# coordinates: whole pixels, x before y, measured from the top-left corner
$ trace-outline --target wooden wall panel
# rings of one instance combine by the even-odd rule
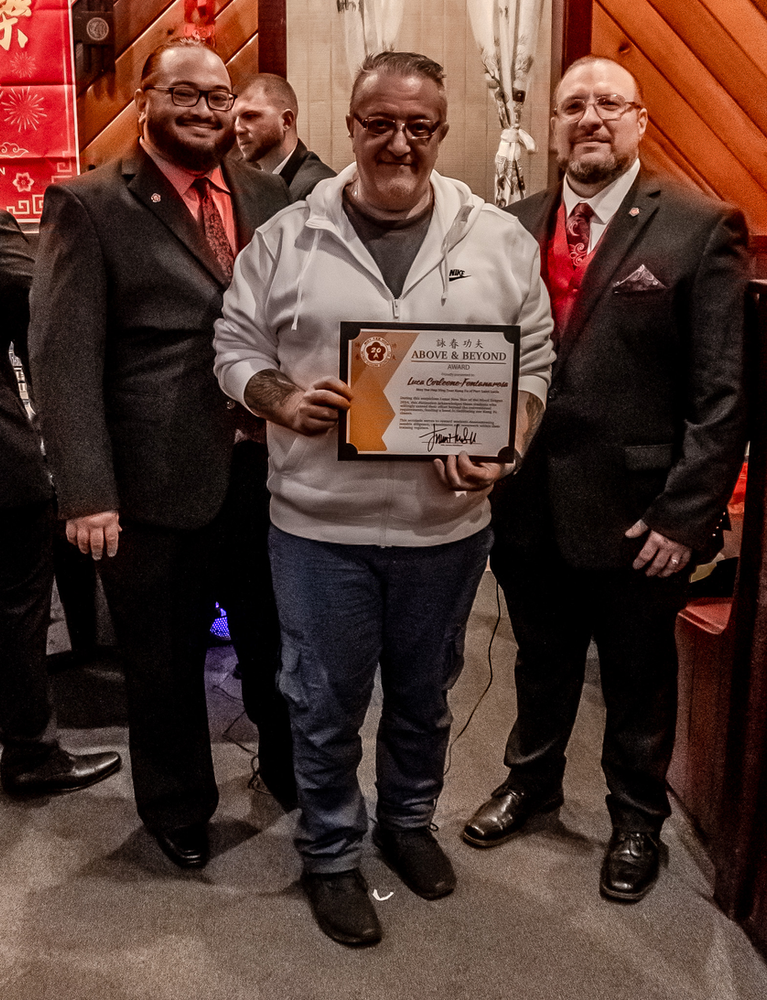
[[[653,7],[706,68],[716,82],[730,94],[746,116],[756,123],[763,132],[767,132],[767,110],[763,96],[767,91],[767,62],[761,66],[752,60],[713,16],[700,0],[687,0],[683,6],[676,0],[652,0],[652,5],[642,3],[643,7]],[[767,19],[763,19],[762,31],[767,24]]]
[[[227,63],[227,67],[231,76],[233,89],[236,93],[243,88],[247,80],[259,71],[260,59],[259,43],[262,37],[260,31],[246,41]]]
[[[765,33],[765,15],[756,8],[752,0],[701,0],[702,4],[745,53],[759,66],[767,66],[767,33]]]
[[[749,0],[645,0],[593,0],[591,50],[620,61],[642,81],[652,125],[643,144],[643,159],[655,169],[662,169],[740,207],[746,215],[752,234],[760,237],[767,233],[767,68],[767,18],[762,7]]]
[[[711,80],[704,68],[700,67],[698,85],[692,82],[696,75],[696,66],[692,55],[676,67],[669,55],[668,66],[658,65],[667,60],[651,51],[651,57],[645,54],[649,38],[658,37],[649,18],[649,37],[637,32],[638,41],[608,14],[604,7],[620,8],[621,4],[613,0],[605,0],[594,9],[594,49],[620,61],[641,80],[649,113],[655,126],[666,138],[666,152],[680,165],[690,163],[720,198],[743,206],[752,229],[767,233],[767,138],[754,127],[733,102],[726,118],[718,119],[715,108],[701,100],[695,100],[696,94],[711,86]],[[727,142],[715,124],[721,119],[730,123]],[[721,91],[721,104],[731,100]],[[741,137],[740,143],[729,137],[739,133]]]

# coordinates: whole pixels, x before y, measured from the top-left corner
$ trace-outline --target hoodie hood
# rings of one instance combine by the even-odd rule
[[[449,287],[449,254],[471,231],[485,203],[462,181],[442,177],[437,171],[432,171],[430,180],[434,194],[434,214],[438,225],[429,234],[424,244],[427,250],[426,255],[419,253],[403,289],[402,297],[430,271],[439,266],[442,282],[441,305],[446,303]],[[322,231],[330,232],[342,242],[368,269],[377,268],[362,244],[342,208],[342,190],[356,177],[356,163],[351,163],[335,177],[320,182],[306,199],[310,211],[305,226],[316,231],[309,257],[299,278],[299,283],[310,266],[318,244],[318,234]],[[294,321],[294,330],[298,320],[301,291],[299,286]],[[398,309],[395,301],[394,316],[398,319]]]

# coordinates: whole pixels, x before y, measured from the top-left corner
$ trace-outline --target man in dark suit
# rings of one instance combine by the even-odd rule
[[[747,235],[741,214],[720,203],[658,181],[641,171],[637,152],[648,121],[639,86],[629,72],[610,60],[588,57],[569,68],[557,89],[552,128],[565,183],[510,208],[540,243],[543,270],[556,320],[558,351],[546,413],[520,473],[496,488],[494,511],[496,544],[490,561],[505,594],[519,650],[516,667],[517,717],[505,750],[509,776],[465,826],[464,840],[481,848],[506,842],[532,816],[561,806],[565,752],[578,707],[589,640],[596,640],[607,712],[602,761],[613,828],[599,883],[605,896],[624,901],[640,900],[657,878],[660,828],[670,811],[664,782],[675,732],[677,663],[674,636],[675,616],[684,603],[689,562],[710,546],[740,467],[744,446],[742,347]]]
[[[298,138],[297,129],[298,104],[295,92],[287,80],[275,74],[263,73],[253,77],[238,98],[235,107],[235,128],[239,150],[245,160],[259,166],[262,170],[281,176],[289,188],[292,201],[304,199],[321,179],[335,176],[335,172],[328,166]]]
[[[44,436],[68,538],[100,562],[103,581],[118,640],[125,654],[133,780],[139,814],[167,855],[183,868],[204,865],[209,854],[207,822],[217,806],[203,680],[209,600],[215,553],[225,526],[220,515],[227,491],[235,431],[232,414],[213,377],[212,329],[231,275],[234,253],[249,241],[255,228],[289,202],[285,185],[242,164],[220,164],[234,140],[231,83],[224,63],[211,49],[193,40],[175,39],[159,47],[147,60],[136,97],[141,139],[133,154],[47,191],[32,299],[31,360]]]
[[[8,352],[12,342],[15,355],[26,363],[29,289],[32,275],[32,261],[25,238],[11,214],[0,210],[0,303],[3,314],[3,334],[0,340],[0,739],[4,747],[0,761],[0,780],[6,793],[19,796],[48,794],[85,788],[115,772],[120,766],[120,756],[113,752],[73,755],[60,748],[48,695],[46,649],[53,581],[52,551],[55,504],[51,484],[44,464],[40,442],[21,401],[17,377]]]

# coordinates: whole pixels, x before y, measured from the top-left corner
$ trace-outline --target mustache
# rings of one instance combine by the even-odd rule
[[[213,119],[193,113],[191,114],[187,113],[182,115],[177,116],[175,120],[177,124],[202,124],[207,125],[213,128],[220,129],[224,127],[222,122],[218,119]]]
[[[602,139],[597,138],[598,133],[602,131],[602,126],[595,127],[579,130],[575,135],[573,141],[582,141],[585,139],[591,139],[597,141],[609,141],[609,135]]]

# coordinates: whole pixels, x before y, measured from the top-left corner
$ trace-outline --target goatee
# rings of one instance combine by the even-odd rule
[[[581,183],[587,185],[600,184],[604,186],[621,176],[633,164],[633,158],[626,156],[618,156],[611,154],[607,159],[601,162],[585,161],[574,158],[558,157],[558,165],[568,176]]]

